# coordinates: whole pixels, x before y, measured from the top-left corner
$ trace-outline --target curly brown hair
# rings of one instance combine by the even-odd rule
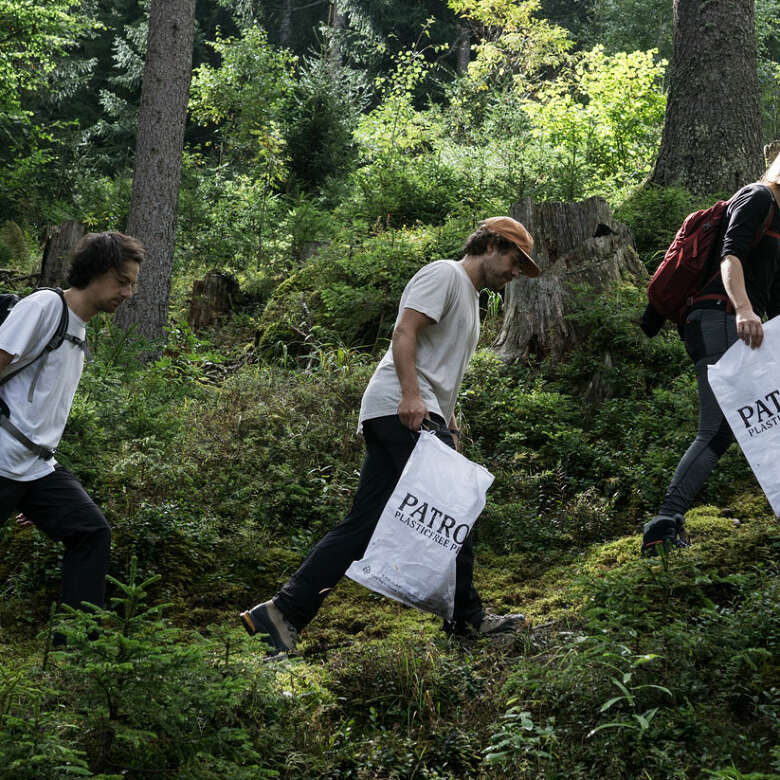
[[[503,236],[497,233],[492,232],[482,225],[468,237],[462,250],[462,255],[468,255],[477,256],[485,254],[492,248],[497,250],[502,253],[512,250],[518,252],[517,246],[514,242]]]
[[[88,233],[78,243],[73,251],[67,281],[70,286],[80,289],[86,288],[92,280],[112,269],[119,269],[124,261],[142,262],[145,256],[145,249],[140,241],[132,237],[116,231],[99,233]]]

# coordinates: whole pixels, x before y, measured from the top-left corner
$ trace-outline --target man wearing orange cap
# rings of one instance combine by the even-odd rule
[[[361,559],[381,514],[416,443],[422,425],[433,430],[440,439],[454,449],[458,435],[454,412],[461,381],[480,336],[479,291],[486,288],[497,292],[521,274],[536,278],[541,271],[530,256],[534,241],[523,225],[510,217],[487,218],[466,241],[461,261],[439,260],[424,266],[408,283],[402,295],[390,347],[378,365],[362,398],[359,423],[365,437],[366,453],[353,506],[346,518],[316,544],[298,570],[273,598],[239,615],[248,633],[266,635],[276,654],[293,651],[300,631],[314,618],[324,599],[354,560]],[[487,636],[527,625],[524,615],[494,615],[485,611],[473,583],[474,549],[469,536],[457,556],[454,619],[443,626],[449,634]]]

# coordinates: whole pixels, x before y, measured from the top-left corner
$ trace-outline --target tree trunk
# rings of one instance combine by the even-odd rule
[[[293,0],[282,0],[279,33],[280,45],[284,47],[289,46],[291,38]]]
[[[521,277],[506,285],[503,327],[495,346],[500,356],[507,360],[525,360],[531,357],[559,356],[581,341],[586,334],[566,317],[573,312],[576,286],[589,284],[595,296],[613,283],[624,279],[641,280],[647,274],[634,248],[633,239],[627,227],[614,221],[606,201],[596,196],[584,201],[572,203],[535,203],[528,198],[513,206],[511,215],[524,224],[534,238],[534,256],[543,273],[536,279]]]
[[[659,155],[651,178],[654,183],[664,186],[676,183],[699,195],[729,194],[760,176],[762,167],[761,120],[754,20],[754,0],[674,0],[674,48],[669,74],[669,88],[665,122]]]
[[[147,255],[140,271],[137,294],[121,307],[116,316],[118,324],[126,330],[134,325],[139,336],[156,341],[162,338],[168,317],[169,294],[175,239],[175,231],[187,102],[191,78],[195,9],[195,0],[152,0],[137,135],[133,184],[127,232],[144,242]]]
[[[195,330],[200,330],[213,324],[222,316],[232,311],[234,298],[238,288],[237,283],[233,277],[225,273],[217,271],[209,271],[202,280],[194,280],[188,318],[189,325]]]
[[[457,73],[462,75],[467,72],[471,56],[471,38],[469,29],[464,25],[458,25],[458,36],[455,43],[456,53],[456,61]]]
[[[86,234],[86,225],[76,220],[68,220],[55,227],[50,228],[43,256],[39,285],[50,287],[60,287],[64,284],[67,274],[71,252],[80,239]]]
[[[329,61],[337,65],[342,65],[343,59],[341,33],[346,27],[346,16],[341,10],[339,6],[338,0],[333,0],[330,9],[330,31],[327,43],[328,44],[327,55]]]

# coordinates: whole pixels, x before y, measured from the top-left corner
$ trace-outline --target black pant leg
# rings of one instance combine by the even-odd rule
[[[2,524],[18,507],[20,501],[26,490],[28,483],[15,481],[4,477],[0,477],[0,524]]]
[[[61,466],[56,466],[54,472],[40,479],[27,483],[16,483],[28,485],[18,505],[19,509],[43,532],[53,539],[63,542],[65,549],[63,561],[62,603],[79,609],[85,601],[102,607],[105,602],[105,579],[109,565],[111,532],[108,524],[104,517],[75,476]]]
[[[416,442],[416,435],[401,425],[397,415],[365,421],[364,430],[366,452],[352,508],[343,521],[324,536],[315,546],[295,573],[273,599],[286,618],[300,630],[313,619],[327,594],[340,580],[352,562],[362,557],[383,509]]]
[[[664,515],[684,514],[690,507],[720,458],[734,440],[733,434],[709,384],[708,365],[716,363],[725,352],[737,339],[735,317],[719,310],[700,310],[692,313],[685,327],[685,344],[689,355],[695,363],[698,387],[699,413],[697,435],[679,462],[658,513]]]
[[[344,521],[329,532],[316,544],[300,567],[274,598],[276,605],[296,628],[301,629],[313,619],[326,596],[343,576],[350,564],[363,556],[382,511],[390,496],[417,441],[418,435],[402,425],[397,415],[368,420],[364,424],[366,454],[352,508]],[[478,624],[482,613],[482,605],[473,583],[474,547],[469,534],[456,559],[455,617],[459,621]],[[455,447],[452,437],[446,429],[437,434],[448,446]]]
[[[482,603],[473,581],[474,558],[475,558],[471,533],[470,532],[456,557],[456,587],[454,603],[453,622],[459,626],[466,624],[476,626],[480,624],[483,613]]]

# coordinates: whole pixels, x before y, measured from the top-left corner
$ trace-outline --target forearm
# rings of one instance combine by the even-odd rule
[[[13,356],[4,350],[0,349],[0,373],[2,373],[13,360]]]
[[[726,255],[721,264],[721,273],[725,290],[735,310],[736,316],[736,335],[752,348],[760,347],[763,339],[763,329],[760,318],[754,311],[746,291],[743,267],[739,258],[733,255]]]
[[[399,417],[402,424],[413,431],[419,430],[423,420],[427,417],[428,410],[421,394],[418,380],[416,363],[417,341],[421,332],[433,321],[425,315],[415,310],[405,308],[393,332],[392,341],[392,351],[394,364],[401,390],[401,396],[398,408]]]
[[[397,328],[393,334],[392,340],[393,358],[394,364],[401,388],[402,397],[406,399],[420,398],[420,393],[416,367],[416,335],[402,329]]]
[[[743,268],[740,259],[733,255],[728,255],[721,261],[721,273],[725,290],[736,312],[747,311],[752,311],[752,306],[746,291]]]

